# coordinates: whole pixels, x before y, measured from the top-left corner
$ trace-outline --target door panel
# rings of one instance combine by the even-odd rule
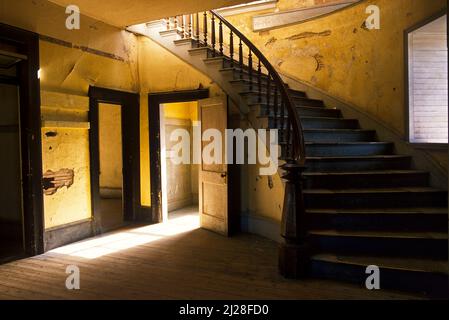
[[[227,172],[227,166],[224,161],[225,157],[225,144],[222,140],[222,159],[221,163],[217,163],[207,164],[202,161],[200,168],[199,187],[199,206],[201,227],[208,230],[227,236],[229,232],[228,221],[228,195]],[[224,139],[227,126],[227,104],[226,97],[220,98],[207,99],[199,101],[199,117],[201,124],[201,136],[207,129],[216,129],[220,132],[223,139]],[[203,150],[210,142],[201,142],[201,155]]]

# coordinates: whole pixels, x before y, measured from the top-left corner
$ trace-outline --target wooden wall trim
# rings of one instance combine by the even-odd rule
[[[144,221],[148,219],[141,216],[140,203],[140,115],[140,95],[137,93],[119,91],[111,89],[95,87],[90,86],[88,95],[90,99],[89,121],[91,128],[89,132],[89,138],[91,177],[91,189],[92,213],[95,220],[99,205],[99,150],[98,109],[100,103],[117,104],[122,105],[122,128],[123,168],[124,216],[126,221]],[[97,227],[95,232],[99,232]]]

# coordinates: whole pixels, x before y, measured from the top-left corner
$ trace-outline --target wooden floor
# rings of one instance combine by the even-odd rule
[[[168,223],[138,228],[130,228],[57,249],[40,256],[17,261],[0,266],[0,299],[409,299],[414,297],[409,295],[380,291],[374,292],[351,285],[313,279],[298,281],[286,280],[279,276],[277,270],[277,244],[257,236],[244,234],[229,239],[198,228],[197,215],[178,215]],[[80,270],[81,290],[70,291],[65,288],[66,268],[70,265],[77,265]]]

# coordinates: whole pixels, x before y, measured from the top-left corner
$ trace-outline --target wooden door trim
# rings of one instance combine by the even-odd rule
[[[40,254],[44,252],[44,218],[42,176],[42,160],[40,94],[40,83],[38,78],[39,62],[39,38],[38,34],[0,23],[0,40],[12,43],[17,46],[21,54],[26,55],[27,59],[18,63],[18,82],[20,89],[20,115],[21,137],[22,175],[24,241],[25,253],[30,256]]]
[[[98,112],[100,103],[104,103],[121,105],[122,124],[122,147],[123,169],[123,191],[124,217],[125,221],[144,221],[145,217],[140,214],[140,107],[140,95],[136,93],[132,93],[91,86],[88,93],[90,106],[89,113],[90,130],[89,135],[90,163],[91,187],[91,198],[92,214],[94,218],[98,216],[98,211],[100,198],[99,191],[99,116]],[[99,232],[97,225],[95,232]]]
[[[182,102],[189,102],[209,98],[209,89],[199,89],[197,90],[175,91],[170,92],[150,93],[148,97],[149,135],[150,157],[150,173],[151,195],[151,219],[152,223],[157,223],[162,222],[162,203],[161,162],[160,135],[160,104]]]

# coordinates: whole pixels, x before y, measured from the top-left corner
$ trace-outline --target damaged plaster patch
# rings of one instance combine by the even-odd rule
[[[51,170],[46,171],[43,175],[43,184],[44,194],[48,196],[55,194],[58,190],[64,186],[68,188],[73,185],[74,179],[74,170],[70,169],[61,169],[55,172]]]
[[[277,38],[273,37],[271,38],[265,43],[265,47],[272,45],[277,41]]]
[[[317,65],[316,67],[316,71],[319,71],[323,69],[324,68],[323,57],[323,56],[319,54],[315,54],[313,57],[315,60]]]
[[[325,30],[327,31],[319,32],[305,32],[293,35],[284,39],[289,40],[291,41],[294,40],[298,40],[307,38],[324,37],[329,36],[332,34],[331,30]]]

